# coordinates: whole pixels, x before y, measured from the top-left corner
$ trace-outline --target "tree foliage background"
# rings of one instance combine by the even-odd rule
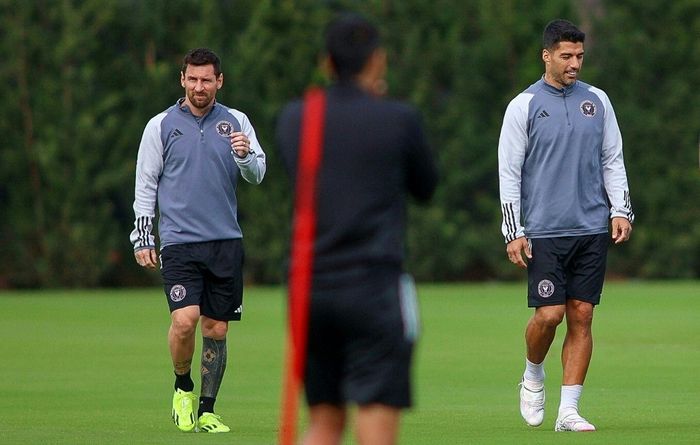
[[[134,263],[128,238],[133,224],[132,202],[136,153],[145,122],[180,98],[179,72],[182,57],[188,49],[206,45],[222,56],[225,80],[219,101],[247,112],[269,157],[267,179],[257,188],[243,182],[239,188],[241,218],[247,249],[246,273],[251,281],[273,283],[283,280],[288,239],[291,195],[275,149],[273,134],[276,115],[284,103],[321,78],[318,63],[324,23],[339,9],[363,12],[380,26],[390,57],[389,94],[411,102],[422,111],[431,141],[439,157],[442,179],[436,198],[430,206],[412,208],[408,239],[410,268],[422,280],[506,279],[523,278],[506,260],[500,229],[496,148],[503,113],[509,100],[541,76],[540,44],[542,27],[552,18],[569,18],[587,32],[586,61],[581,78],[604,89],[613,101],[625,143],[625,157],[637,221],[631,243],[611,249],[608,272],[625,278],[700,278],[700,171],[698,166],[700,49],[700,0],[651,1],[613,0],[519,0],[368,0],[364,1],[260,0],[33,0],[0,0],[0,49],[6,56],[0,67],[1,98],[0,121],[0,287],[127,286],[156,283],[158,276],[141,271]]]

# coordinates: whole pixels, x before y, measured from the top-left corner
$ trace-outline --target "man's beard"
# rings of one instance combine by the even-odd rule
[[[206,94],[202,95],[196,95],[193,91],[189,97],[190,102],[197,108],[205,108],[212,102],[212,97]]]

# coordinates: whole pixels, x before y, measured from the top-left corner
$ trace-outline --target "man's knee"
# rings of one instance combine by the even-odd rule
[[[594,306],[590,303],[577,300],[569,300],[567,303],[566,314],[567,318],[567,322],[569,325],[574,324],[584,326],[590,326],[592,323]]]
[[[218,340],[222,340],[226,338],[228,327],[228,322],[224,321],[216,320],[206,317],[202,317],[202,335],[205,337],[212,338]]]
[[[400,409],[380,404],[361,405],[358,409],[357,418],[357,436],[359,445],[380,445],[395,444],[398,436],[400,413]]]
[[[327,404],[312,405],[309,410],[309,417],[310,419],[309,428],[304,441],[304,445],[330,444],[341,443],[346,421],[346,416],[345,407]]]
[[[556,327],[563,321],[565,313],[565,307],[557,305],[558,306],[548,306],[538,307],[535,314],[535,320],[537,323],[550,328]]]
[[[190,338],[195,334],[198,320],[197,316],[192,314],[187,311],[183,311],[177,310],[172,313],[171,320],[171,330],[174,335],[179,338],[182,339]]]

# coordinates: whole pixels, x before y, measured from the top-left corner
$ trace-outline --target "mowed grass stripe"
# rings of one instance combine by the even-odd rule
[[[696,376],[700,367],[700,283],[696,282],[607,283],[601,306],[596,309],[594,325],[595,353],[581,403],[582,412],[599,427],[598,433],[581,435],[552,432],[558,404],[561,370],[559,355],[564,329],[559,332],[547,361],[547,413],[542,428],[529,428],[519,418],[516,387],[523,367],[523,330],[531,311],[525,307],[525,284],[419,284],[422,326],[415,370],[416,407],[403,418],[401,444],[533,444],[564,443],[613,444],[700,443],[700,385]],[[284,339],[284,289],[277,287],[253,287],[246,290],[244,321],[230,327],[228,368],[216,409],[233,428],[232,434],[194,436],[176,431],[169,418],[172,377],[166,341],[169,318],[161,289],[12,292],[0,292],[0,372],[6,383],[0,408],[0,444],[170,444],[211,443],[272,444],[276,442]]]

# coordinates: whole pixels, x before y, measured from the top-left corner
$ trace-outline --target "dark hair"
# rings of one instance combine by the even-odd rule
[[[187,66],[190,65],[199,66],[212,64],[214,68],[215,76],[218,78],[221,73],[221,62],[218,56],[214,52],[207,48],[197,48],[189,51],[185,56],[183,60],[182,73],[185,73]]]
[[[548,23],[545,28],[543,34],[543,49],[553,49],[562,41],[577,43],[579,42],[583,43],[585,40],[585,34],[581,31],[572,23],[566,20],[558,19]]]
[[[379,30],[363,17],[354,13],[344,13],[334,20],[326,27],[325,36],[326,50],[337,76],[341,80],[350,80],[362,70],[373,51],[380,46]]]

